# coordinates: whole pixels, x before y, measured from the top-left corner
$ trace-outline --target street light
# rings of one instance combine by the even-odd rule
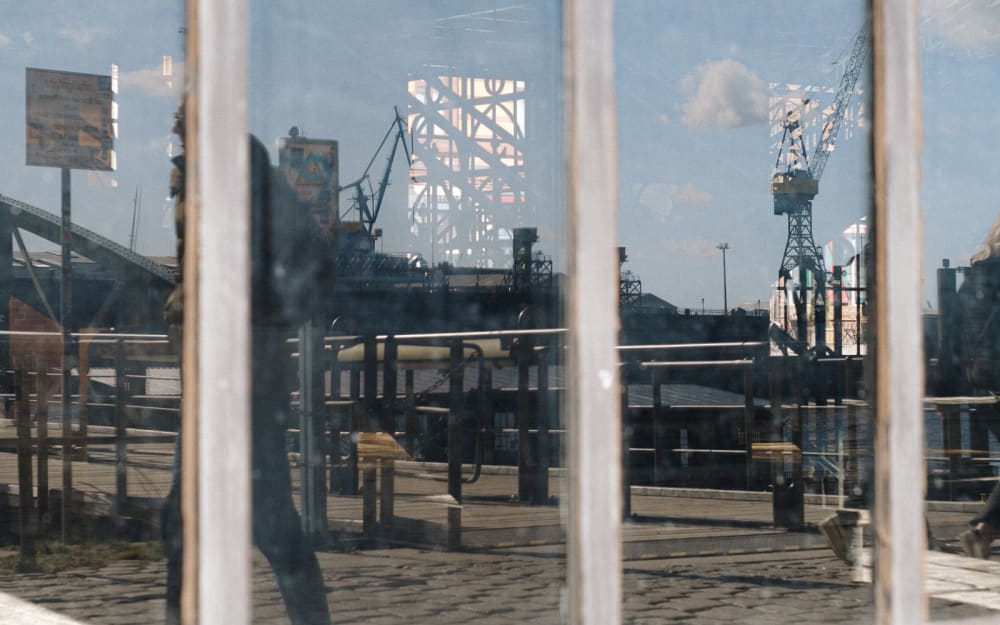
[[[724,315],[728,316],[728,307],[726,265],[726,252],[729,248],[729,244],[725,242],[717,244],[716,248],[722,251],[723,261],[723,282],[724,304]]]

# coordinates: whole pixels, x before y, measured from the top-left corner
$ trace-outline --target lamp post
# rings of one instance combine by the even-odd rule
[[[717,244],[716,248],[722,251],[723,263],[723,283],[724,305],[724,315],[728,316],[727,280],[726,261],[726,252],[729,248],[729,244],[725,242]]]

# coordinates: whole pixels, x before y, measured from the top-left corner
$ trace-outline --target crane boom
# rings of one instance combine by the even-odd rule
[[[820,141],[814,151],[812,161],[809,168],[813,179],[818,181],[821,177],[830,153],[834,150],[836,139],[847,110],[847,106],[861,73],[868,50],[868,25],[866,24],[858,33],[854,40],[850,56],[832,107],[833,113],[824,125]]]
[[[397,108],[394,109],[395,116],[379,145],[361,176],[356,181],[338,186],[338,192],[353,187],[357,192],[353,208],[358,211],[360,221],[363,225],[365,232],[371,237],[374,233],[374,225],[379,216],[398,148],[401,143],[409,166],[412,162],[411,151],[406,142],[406,125]],[[392,146],[382,175],[376,188],[372,189],[370,171],[376,160],[387,142],[392,138]],[[367,181],[370,191],[367,195],[362,185]]]

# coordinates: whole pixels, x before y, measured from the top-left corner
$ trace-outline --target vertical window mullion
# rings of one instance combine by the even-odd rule
[[[922,217],[918,193],[921,126],[917,1],[875,0],[873,7],[875,75],[875,254],[876,264],[875,501],[876,559],[875,595],[876,623],[897,625],[926,623],[928,618],[925,585],[926,528],[924,518],[925,475],[922,391],[924,376],[921,315]]]
[[[617,156],[612,11],[614,3],[603,0],[565,0],[564,5],[565,68],[565,101],[567,140],[567,180],[569,212],[569,369],[570,373],[568,425],[569,508],[567,556],[570,624],[614,625],[622,621],[621,516],[621,419],[616,347],[618,339],[618,291],[619,271],[617,251]]]
[[[187,172],[188,177],[187,250],[185,261],[185,383],[184,440],[185,594],[183,606],[185,622],[246,624],[250,623],[251,553],[249,374],[250,368],[250,275],[247,93],[248,89],[248,10],[246,0],[189,0],[189,68]]]

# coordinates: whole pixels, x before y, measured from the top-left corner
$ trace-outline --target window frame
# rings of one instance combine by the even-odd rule
[[[187,0],[188,68],[186,283],[183,464],[184,468],[185,578],[182,612],[186,623],[250,623],[249,388],[249,231],[247,142],[248,54],[248,0]],[[620,440],[617,355],[616,138],[612,4],[611,0],[563,0],[565,99],[570,276],[569,307],[571,376],[568,451],[570,483],[567,574],[569,623],[611,625],[622,622],[621,451],[606,441]],[[920,101],[917,1],[872,0],[873,21],[875,132],[875,248],[879,262],[875,285],[876,542],[875,621],[878,625],[925,623],[928,617],[925,577],[925,547],[923,477],[923,438],[921,392],[923,365],[920,316],[921,219],[918,191],[921,111],[911,103]]]

